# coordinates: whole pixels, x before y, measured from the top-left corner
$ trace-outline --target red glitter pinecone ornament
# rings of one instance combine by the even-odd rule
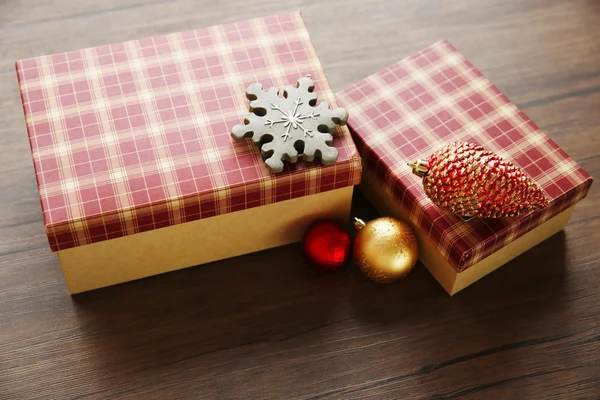
[[[459,141],[445,146],[432,154],[428,160],[418,160],[408,165],[413,168],[413,173],[423,178],[424,192],[438,206],[461,216],[468,217],[494,218],[524,215],[548,206],[548,201],[542,189],[520,168],[478,145]]]

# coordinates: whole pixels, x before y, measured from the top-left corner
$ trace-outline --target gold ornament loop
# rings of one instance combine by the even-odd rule
[[[427,161],[425,160],[418,159],[411,163],[407,163],[408,166],[412,168],[412,173],[422,178],[426,176],[428,174],[429,170],[429,165]]]

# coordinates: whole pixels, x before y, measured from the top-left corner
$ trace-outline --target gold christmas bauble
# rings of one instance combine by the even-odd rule
[[[388,217],[381,217],[366,223],[358,219],[355,220],[355,226],[358,230],[354,245],[354,255],[355,261],[360,270],[371,280],[381,283],[389,283],[406,276],[412,269],[418,260],[418,242],[411,228],[404,222]]]

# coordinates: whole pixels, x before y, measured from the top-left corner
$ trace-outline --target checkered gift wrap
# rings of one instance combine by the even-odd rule
[[[351,86],[337,94],[339,104],[347,108],[351,116],[348,125],[363,158],[364,167],[369,169],[416,225],[422,227],[437,248],[459,272],[468,268],[574,204],[586,196],[592,181],[591,177],[548,137],[447,41],[441,41]],[[472,219],[466,222],[454,215],[438,208],[425,196],[420,178],[412,174],[407,162],[418,158],[427,159],[430,154],[444,145],[458,140],[472,142],[486,147],[523,168],[544,190],[552,201],[546,210],[518,218],[484,219]]]
[[[244,92],[249,84],[259,81],[267,88],[295,84],[299,77],[311,74],[320,101],[327,101],[334,107],[336,103],[300,14],[292,13],[218,26],[18,61],[16,66],[46,229],[51,247],[54,251],[268,204],[357,184],[360,180],[361,162],[347,128],[341,126],[334,135],[334,145],[339,151],[338,162],[331,167],[300,162],[273,176],[265,167],[258,148],[250,142],[236,143],[230,137],[231,128],[242,121],[249,108]]]

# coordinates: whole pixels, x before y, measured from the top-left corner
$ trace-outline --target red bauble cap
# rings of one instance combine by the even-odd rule
[[[312,225],[306,232],[302,240],[303,249],[305,254],[312,264],[321,270],[326,271],[335,271],[344,265],[349,259],[351,242],[348,232],[340,225],[331,221],[319,221]]]

